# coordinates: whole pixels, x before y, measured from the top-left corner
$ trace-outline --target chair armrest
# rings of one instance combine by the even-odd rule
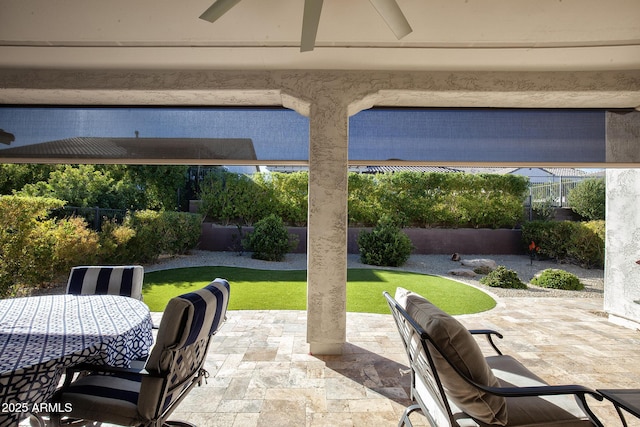
[[[598,427],[605,427],[589,406],[585,396],[589,395],[600,402],[605,398],[595,390],[579,385],[557,385],[539,386],[517,387],[489,387],[480,385],[474,383],[478,388],[499,396],[508,397],[531,397],[561,395],[572,395],[576,396],[580,406],[586,413],[594,424]]]
[[[87,363],[84,363],[68,367],[65,369],[65,378],[61,388],[67,388],[73,380],[76,373],[87,373],[131,375],[135,375],[162,378],[162,375],[152,373],[143,368],[137,367],[116,367],[108,365],[98,365]]]
[[[488,329],[470,329],[469,332],[473,335],[484,335],[490,344],[498,355],[502,355],[502,353],[494,342],[492,337],[495,335],[500,339],[504,338],[502,334],[496,331]]]
[[[147,375],[150,373],[143,368],[133,367],[116,367],[108,365],[98,365],[87,363],[83,363],[66,368],[68,373],[82,372],[103,373],[117,373],[130,374]]]
[[[476,384],[477,387],[493,394],[505,397],[528,397],[558,395],[590,395],[599,401],[603,401],[603,396],[593,389],[579,385],[558,385],[538,386],[516,387],[489,387]]]

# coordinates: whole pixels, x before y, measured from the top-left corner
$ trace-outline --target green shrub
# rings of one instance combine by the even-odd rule
[[[588,220],[605,220],[606,187],[604,178],[598,179],[591,179],[580,182],[576,187],[569,192],[568,197],[569,204],[572,210]]]
[[[216,174],[208,175],[201,187],[200,192],[201,204],[200,211],[203,215],[211,220],[220,222],[226,225],[233,223],[244,225],[251,225],[256,221],[277,210],[277,201],[267,181],[263,179],[258,178],[259,174],[254,175],[254,177],[222,171]]]
[[[567,256],[570,261],[586,268],[604,268],[605,256],[605,221],[588,221],[590,222],[574,223],[574,231],[571,237],[571,244],[568,251]]]
[[[30,289],[35,288],[52,281],[62,275],[67,274],[71,265],[94,261],[93,254],[98,253],[99,246],[96,232],[86,229],[84,220],[76,218],[57,220],[49,218],[51,211],[64,205],[62,200],[38,197],[2,196],[0,200],[0,296],[4,297],[29,293]]]
[[[387,217],[383,217],[373,229],[372,232],[362,231],[358,237],[358,241],[361,263],[380,266],[390,266],[397,267],[403,265],[408,259],[413,248],[409,237]]]
[[[266,192],[270,190],[277,202],[275,213],[283,219],[283,222],[293,226],[306,226],[307,222],[308,206],[308,173],[304,172],[296,172],[294,173],[270,173],[268,182],[264,182],[263,175],[259,174],[254,179],[256,182],[261,183]]]
[[[580,290],[584,289],[584,285],[580,282],[579,278],[575,275],[566,271],[557,269],[546,269],[538,276],[534,277],[530,282],[534,285],[547,288],[567,290]]]
[[[549,258],[561,262],[572,262],[587,268],[602,268],[604,264],[604,237],[605,225],[604,221],[579,222],[563,221],[531,221],[522,225],[522,246],[526,249],[533,240],[538,248],[537,256],[543,259]]]
[[[86,265],[90,265],[98,262],[99,248],[100,246],[98,233],[87,227],[87,223],[83,218],[75,217],[71,217],[57,221],[57,225],[52,231],[54,243],[54,262],[56,271],[67,275],[71,267],[82,264]]]
[[[255,223],[253,232],[247,234],[246,238],[242,242],[246,249],[253,252],[252,258],[270,261],[282,261],[288,252],[297,245],[297,236],[289,235],[287,230],[281,218],[272,214]]]
[[[180,212],[163,211],[160,216],[161,218],[161,231],[163,234],[163,242],[162,249],[163,253],[171,255],[185,254],[197,246],[202,230],[202,215]]]
[[[531,221],[522,225],[522,238],[523,246],[528,248],[529,244],[533,241],[538,246],[537,255],[543,259],[552,259],[558,261],[565,261],[571,245],[571,239],[574,228],[574,224],[569,221]]]
[[[507,269],[505,266],[498,266],[497,268],[484,277],[480,279],[480,283],[484,284],[491,287],[522,289],[526,289],[527,288],[526,284],[521,281],[515,271]]]
[[[99,257],[102,262],[113,264],[131,264],[137,262],[131,258],[126,249],[128,242],[135,237],[136,233],[132,227],[118,223],[114,220],[102,221],[102,231],[99,233],[100,247]]]
[[[509,175],[476,175],[460,173],[440,173],[399,172],[373,175],[349,173],[348,213],[350,226],[373,226],[382,215],[389,215],[398,226],[435,227],[485,227],[489,228],[512,227],[521,222],[523,213],[522,204],[528,181],[526,177]],[[308,206],[308,173],[304,172],[289,174],[279,173],[244,175],[220,171],[209,175],[200,187],[201,211],[209,220],[226,225],[230,224],[249,225],[271,213],[279,215],[287,225],[306,226]]]
[[[354,173],[348,174],[348,208],[349,224],[354,226],[371,227],[375,226],[380,216],[382,209],[380,201],[381,199],[379,194],[380,186],[376,183],[374,175]]]
[[[168,254],[172,255],[186,253],[197,245],[201,231],[201,216],[196,214],[161,211],[161,212],[146,210],[127,214],[122,224],[111,222],[104,222],[101,235],[102,255],[103,259],[110,263],[147,263],[155,261],[162,254]]]
[[[553,198],[547,198],[540,201],[533,202],[531,207],[533,215],[533,219],[538,220],[544,221],[548,221],[553,219],[554,215]]]

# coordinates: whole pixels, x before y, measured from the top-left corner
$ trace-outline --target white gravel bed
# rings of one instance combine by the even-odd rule
[[[493,260],[497,263],[517,272],[520,279],[528,285],[528,289],[506,289],[490,287],[480,284],[479,279],[484,276],[469,278],[450,275],[449,271],[461,267],[459,262],[452,261],[450,255],[412,255],[405,265],[397,268],[372,266],[361,263],[358,254],[348,254],[348,268],[382,268],[394,270],[401,270],[442,276],[476,286],[500,297],[556,297],[603,298],[604,271],[600,269],[586,269],[570,264],[560,264],[550,261],[531,260],[527,255],[460,255],[467,260],[480,258]],[[272,262],[252,259],[250,252],[239,255],[234,252],[217,252],[196,250],[187,255],[161,258],[157,263],[145,266],[145,273],[166,269],[201,266],[230,266],[261,269],[279,269],[298,270],[307,268],[306,254],[287,254],[283,262]],[[577,275],[586,288],[582,291],[568,291],[543,288],[529,284],[535,274],[547,268],[562,269]]]

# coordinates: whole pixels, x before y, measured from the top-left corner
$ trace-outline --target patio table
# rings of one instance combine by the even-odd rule
[[[65,411],[65,407],[57,408],[46,407],[46,403],[55,391],[66,367],[84,363],[108,364],[114,366],[128,366],[132,360],[146,356],[153,342],[151,316],[148,308],[143,302],[129,297],[110,295],[50,295],[44,296],[0,300],[0,426],[12,426],[29,413]]]

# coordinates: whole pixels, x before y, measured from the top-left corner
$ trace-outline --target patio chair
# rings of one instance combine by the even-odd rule
[[[142,287],[144,276],[144,270],[142,266],[136,265],[130,266],[81,266],[73,267],[70,274],[67,285],[66,293],[75,295],[88,294],[107,294],[127,296],[137,299],[142,300]]]
[[[411,398],[415,403],[404,410],[399,426],[412,425],[408,415],[419,409],[433,427],[454,426],[599,426],[603,425],[587,405],[586,395],[602,401],[602,396],[595,391],[579,385],[551,386],[541,379],[512,357],[501,353],[494,341],[494,337],[503,338],[499,333],[491,330],[468,330],[458,321],[419,295],[398,287],[394,300],[388,292],[383,293],[389,305],[409,359],[411,379]],[[473,335],[484,335],[495,351],[496,355],[485,357]]]
[[[191,390],[209,376],[203,367],[211,337],[218,331],[225,319],[230,289],[229,283],[223,279],[216,279],[204,288],[171,299],[165,309],[158,332],[157,340],[143,369],[120,369],[87,365],[77,366],[75,370],[91,370],[90,374],[64,384],[55,394],[52,402],[70,408],[69,413],[51,415],[52,425],[64,425],[68,423],[77,423],[77,419],[128,426],[190,425],[187,423],[167,420],[170,415]]]

